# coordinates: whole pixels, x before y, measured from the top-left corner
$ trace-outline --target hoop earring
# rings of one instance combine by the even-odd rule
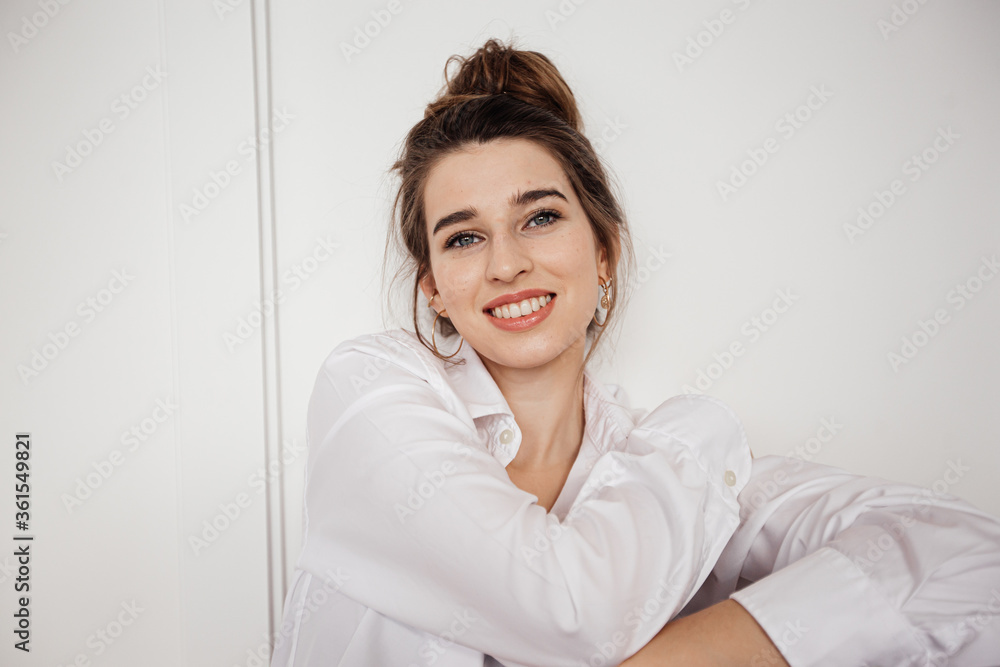
[[[442,313],[438,312],[432,324],[432,346],[436,355],[444,359],[449,359],[455,356],[461,349],[464,342],[464,337],[461,337],[461,341],[458,349],[453,353],[451,355],[445,356],[440,353],[437,348],[435,339],[436,333],[436,323],[441,314]],[[436,292],[428,301],[428,308],[437,294]]]
[[[608,294],[608,288],[611,284],[612,280],[610,278],[607,283],[601,282],[600,285],[604,292],[601,299],[600,306],[605,310],[609,310],[611,303]],[[596,319],[596,311],[592,319],[596,325],[602,328],[607,325],[606,319],[603,325]]]

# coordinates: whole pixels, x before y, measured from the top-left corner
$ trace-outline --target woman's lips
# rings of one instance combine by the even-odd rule
[[[497,318],[490,312],[486,312],[486,315],[493,324],[499,329],[510,332],[517,332],[529,329],[537,325],[548,317],[554,306],[556,299],[556,295],[551,295],[550,300],[538,310],[522,316],[514,318]]]
[[[489,308],[485,308],[484,312],[503,319],[508,319],[512,317],[519,317],[527,315],[545,305],[555,296],[554,293],[545,293],[543,292],[536,295],[532,295],[521,299],[507,302],[495,307]]]

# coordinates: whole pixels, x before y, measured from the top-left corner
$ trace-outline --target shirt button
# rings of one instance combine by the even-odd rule
[[[731,470],[726,470],[724,478],[725,483],[729,486],[734,486],[736,483],[736,477],[735,473]]]
[[[504,429],[500,435],[500,442],[505,445],[510,444],[514,438],[514,434],[512,430],[508,429]]]

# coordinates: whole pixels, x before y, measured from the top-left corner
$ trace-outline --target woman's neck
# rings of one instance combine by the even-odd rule
[[[570,464],[575,460],[583,437],[585,421],[584,408],[584,378],[581,372],[582,355],[563,354],[543,366],[526,369],[500,366],[485,358],[483,362],[510,406],[522,435],[520,446],[512,466],[523,468],[543,468]]]

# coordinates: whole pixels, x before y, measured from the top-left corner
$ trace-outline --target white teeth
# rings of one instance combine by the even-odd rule
[[[552,299],[551,295],[546,295],[541,297],[534,297],[524,300],[519,303],[506,304],[491,311],[494,317],[505,319],[520,317],[538,310],[546,305]]]

